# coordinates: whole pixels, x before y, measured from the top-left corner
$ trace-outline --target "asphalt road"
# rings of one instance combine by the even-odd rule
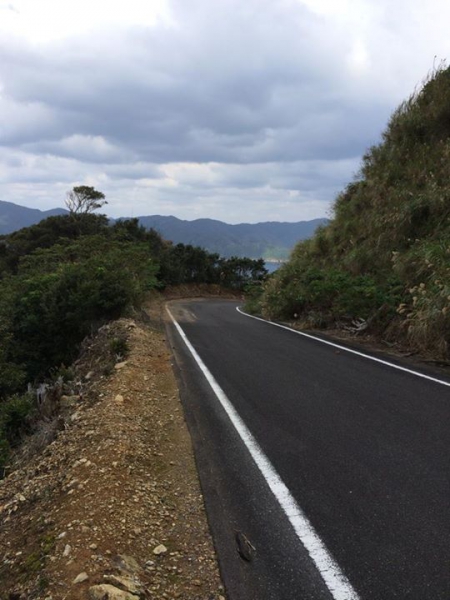
[[[449,472],[450,424],[450,391],[449,387],[247,317],[236,312],[236,303],[224,301],[175,302],[169,306],[179,325],[259,445],[359,599],[364,600],[450,600],[450,481]],[[352,591],[332,591],[312,554],[305,548],[255,462],[180,336],[172,326],[170,336],[179,370],[184,406],[193,441],[208,512],[226,588],[231,600],[322,600],[351,598]],[[238,555],[236,547],[236,532],[241,532],[251,543],[249,562]]]

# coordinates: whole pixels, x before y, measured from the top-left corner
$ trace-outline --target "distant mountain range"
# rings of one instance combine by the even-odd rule
[[[199,219],[192,221],[181,220],[175,217],[154,215],[139,217],[139,222],[147,229],[152,228],[159,232],[163,238],[178,243],[190,244],[200,246],[211,252],[216,252],[223,256],[247,256],[251,258],[280,259],[287,258],[291,250],[297,241],[310,237],[319,225],[325,223],[327,219],[319,219],[294,223],[272,222],[230,225],[221,221],[209,219]]]
[[[65,214],[69,212],[64,209],[53,209],[46,211],[42,211],[37,209],[33,209],[21,206],[8,202],[0,201],[0,234],[7,234],[22,228],[30,226],[36,223],[51,216],[55,216]]]
[[[263,258],[267,260],[281,260],[287,258],[296,242],[311,237],[318,226],[327,223],[327,219],[318,219],[293,223],[285,222],[267,222],[252,224],[242,224],[232,225],[213,219],[182,220],[172,216],[151,215],[138,217],[139,222],[147,229],[153,228],[160,233],[162,237],[175,243],[191,244],[202,247],[211,252],[216,252],[225,257],[236,256],[247,256],[251,258]],[[45,218],[52,216],[67,214],[66,209],[55,209],[47,211],[42,211],[19,206],[9,202],[0,201],[0,234],[6,234],[34,224]]]

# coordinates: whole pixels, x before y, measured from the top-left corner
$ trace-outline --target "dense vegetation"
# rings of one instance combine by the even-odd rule
[[[166,242],[154,230],[146,231],[136,220],[120,221],[111,226],[105,216],[74,210],[69,215],[51,217],[37,224],[0,238],[0,472],[9,451],[30,428],[29,414],[34,410],[34,399],[24,392],[28,383],[42,382],[63,364],[68,365],[76,356],[83,338],[108,320],[117,318],[138,307],[147,291],[185,283],[213,283],[240,290],[249,282],[262,279],[266,273],[263,261],[240,258],[223,259],[200,248]]]
[[[249,303],[252,309],[272,318],[288,319],[299,318],[305,325],[326,327],[354,319],[365,319],[368,330],[389,340],[400,340],[417,350],[430,352],[437,358],[448,357],[450,352],[450,68],[439,68],[415,94],[401,105],[393,114],[380,144],[371,148],[364,156],[360,173],[337,198],[334,207],[334,217],[328,225],[319,229],[311,239],[297,244],[288,263],[263,286],[262,293],[253,295]]]

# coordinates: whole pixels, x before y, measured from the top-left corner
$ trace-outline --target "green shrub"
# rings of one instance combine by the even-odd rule
[[[25,366],[27,378],[32,379],[45,375],[52,366],[63,363],[69,364],[77,354],[79,342],[95,327],[106,321],[123,316],[130,305],[139,305],[146,290],[156,286],[156,266],[150,257],[145,244],[112,241],[105,237],[93,236],[87,239],[78,240],[68,245],[54,246],[47,250],[38,250],[21,261],[18,274],[8,279],[5,286],[3,306],[0,301],[0,321],[3,312],[9,335],[7,358],[10,363]]]
[[[0,430],[0,480],[5,476],[5,469],[7,465],[10,454],[10,446],[7,440],[3,436],[1,429]]]
[[[6,440],[10,447],[12,448],[18,445],[24,435],[31,432],[31,428],[29,422],[29,418],[34,408],[32,395],[26,394],[24,395],[15,395],[0,403],[0,435],[1,439]]]
[[[75,375],[73,369],[62,364],[60,367],[50,369],[50,374],[53,381],[62,380],[63,383],[67,383],[74,380]]]
[[[110,341],[109,346],[111,354],[115,357],[119,356],[123,358],[128,354],[129,350],[129,346],[126,338],[124,336],[120,337],[115,337]]]
[[[261,313],[261,302],[263,294],[264,289],[261,282],[254,282],[256,283],[248,284],[244,289],[245,299],[244,306],[244,310],[249,313],[257,315]]]

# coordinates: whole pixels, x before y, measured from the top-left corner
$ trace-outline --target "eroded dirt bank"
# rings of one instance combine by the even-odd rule
[[[38,598],[47,600],[104,599],[168,598],[218,600],[225,597],[208,528],[190,442],[162,328],[134,320],[121,320],[102,329],[99,335],[90,342],[77,366],[77,376],[82,383],[83,397],[73,396],[66,400],[57,437],[43,452],[0,482],[0,599],[11,600]],[[116,357],[116,365],[108,363],[110,339],[117,336],[126,338],[130,353],[123,359]],[[155,324],[159,317],[160,304],[153,304],[150,312]]]

